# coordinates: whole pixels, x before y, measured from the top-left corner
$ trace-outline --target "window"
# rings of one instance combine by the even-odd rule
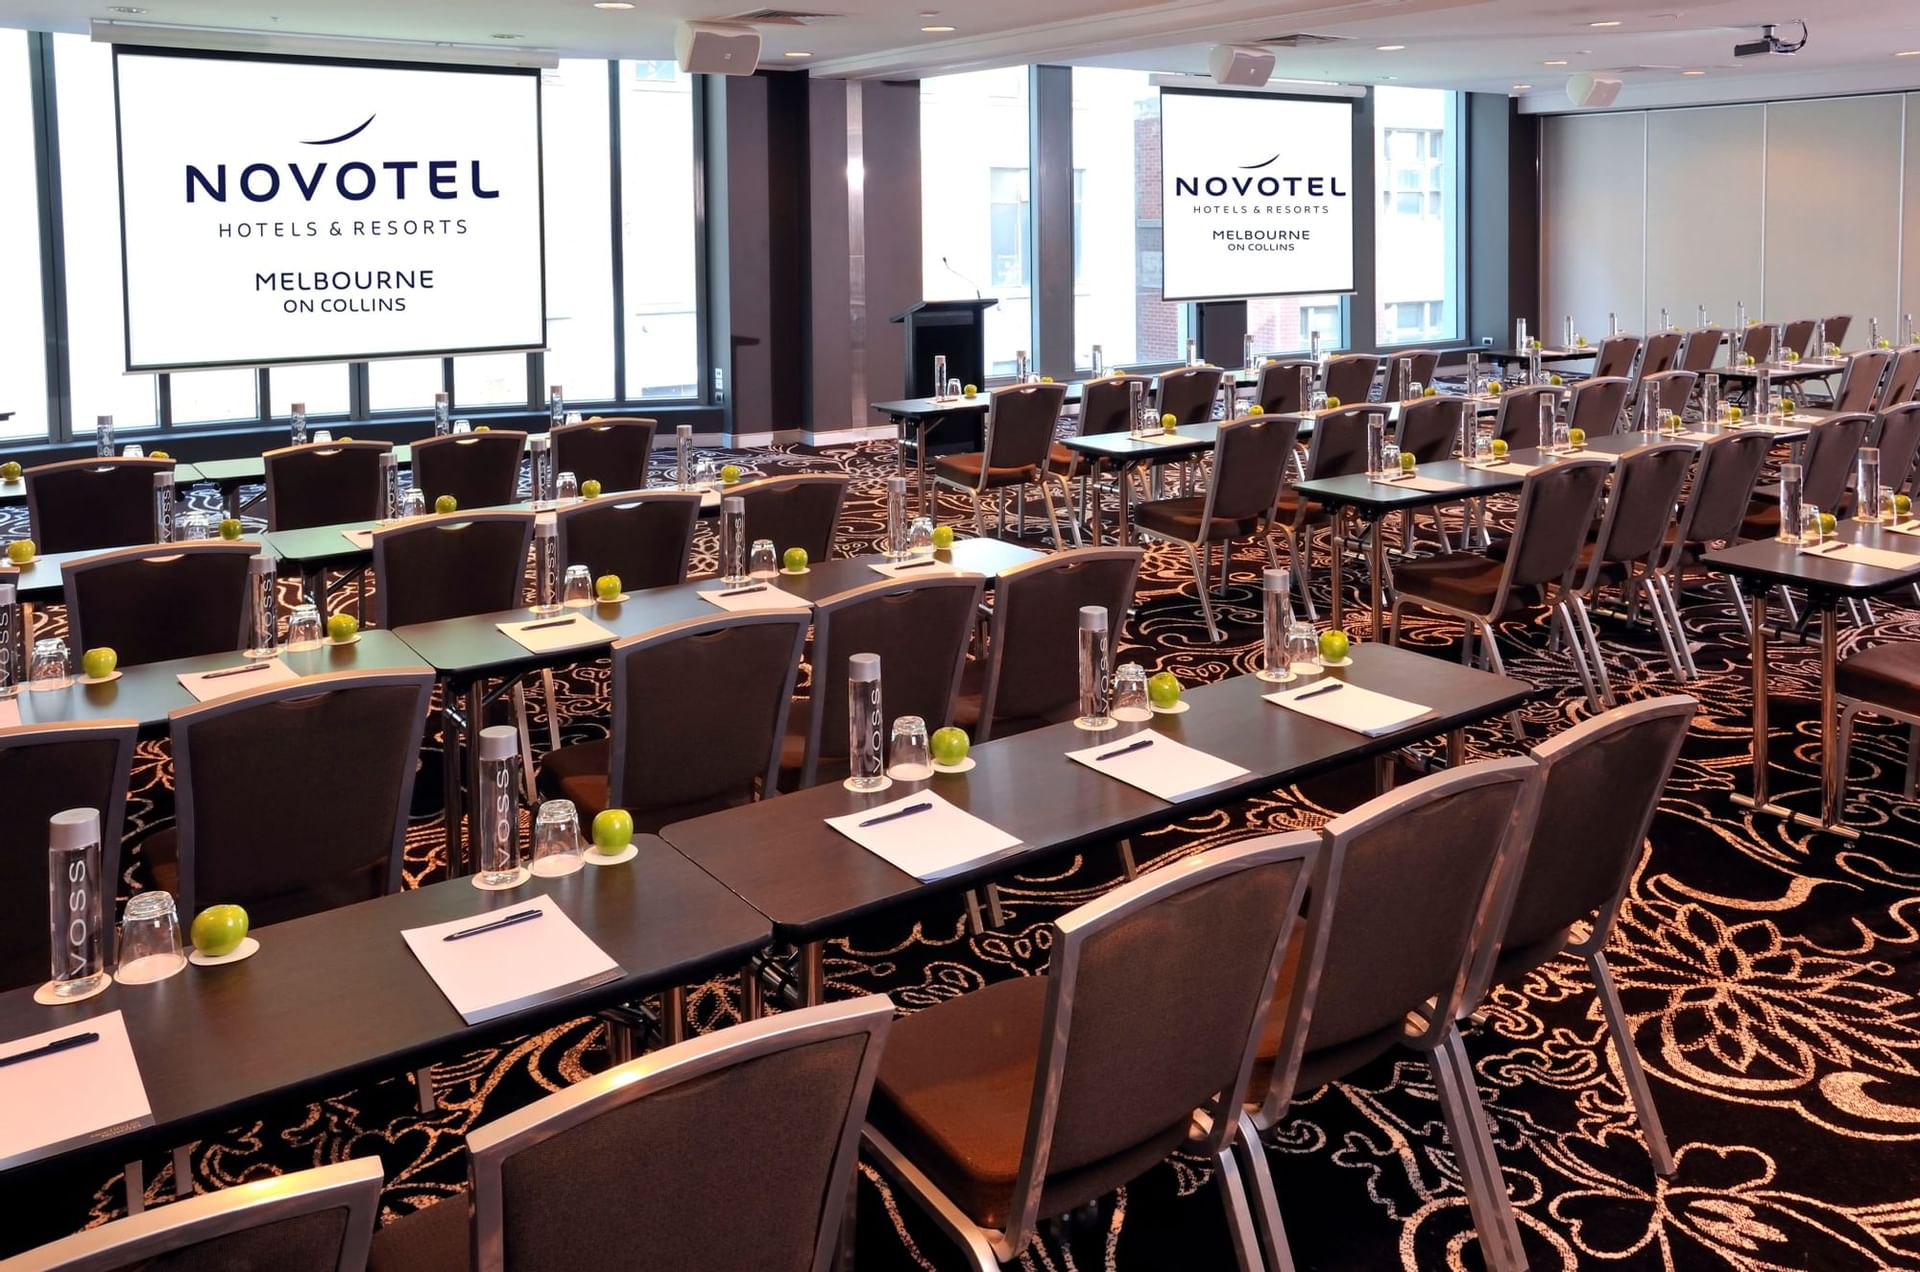
[[[430,409],[435,394],[444,390],[443,374],[444,360],[439,358],[376,361],[368,364],[369,409],[374,412]]]
[[[1376,273],[1379,299],[1378,330],[1381,345],[1450,341],[1461,336],[1459,309],[1459,158],[1454,140],[1460,136],[1458,93],[1387,86],[1374,89],[1376,149]]]
[[[542,112],[546,271],[548,309],[546,381],[563,387],[568,400],[612,400],[616,397],[609,96],[608,64],[603,60],[563,60],[557,68],[542,72]]]
[[[27,37],[22,31],[0,30],[0,183],[15,195],[0,202],[0,242],[6,243],[7,261],[0,271],[0,351],[0,417],[0,437],[41,437],[48,429],[43,312],[41,304],[40,243],[37,200],[33,198],[35,165]]]
[[[483,407],[529,407],[528,359],[522,354],[497,354],[454,357],[454,387],[452,400],[456,409],[461,410]],[[425,402],[430,406],[432,399],[430,393]]]
[[[171,419],[178,425],[229,424],[250,422],[259,418],[258,377],[255,371],[247,369],[224,369],[171,374],[168,378],[171,401]]]
[[[618,64],[622,168],[625,393],[627,400],[693,398],[700,395],[700,358],[697,279],[696,164],[693,119],[693,80],[670,61],[623,61]],[[579,396],[569,382],[560,380],[571,396]]]
[[[995,168],[991,174],[991,276],[995,288],[1027,288],[1032,284],[1027,252],[1031,236],[1030,183],[1028,169]]]

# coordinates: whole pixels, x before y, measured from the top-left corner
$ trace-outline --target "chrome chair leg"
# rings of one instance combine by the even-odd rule
[[[417,1110],[423,1115],[435,1112],[438,1108],[437,1095],[431,1066],[422,1066],[414,1071]]]
[[[534,760],[531,748],[530,719],[523,685],[517,681],[511,690],[512,704],[519,735],[519,744],[522,763],[522,783],[526,799],[532,804],[538,800]],[[477,722],[473,727],[477,730],[481,726]]]
[[[1200,545],[1186,544],[1195,582],[1196,591],[1199,597],[1205,622],[1212,642],[1219,643],[1224,639],[1215,621],[1208,582],[1208,572],[1200,555]]]
[[[172,1162],[174,1175],[173,1189],[176,1199],[183,1199],[193,1196],[196,1190],[193,1177],[191,1152],[186,1145],[175,1146],[172,1152]]]
[[[1488,668],[1493,674],[1504,676],[1506,671],[1495,633],[1489,621],[1475,618],[1472,623],[1478,627],[1480,638],[1484,641]],[[1515,740],[1524,742],[1525,738],[1524,727],[1517,707],[1508,713],[1509,726]]]
[[[1133,850],[1131,838],[1119,840],[1118,847],[1119,855],[1125,880],[1130,881],[1138,877],[1139,871]]]
[[[125,1164],[123,1168],[123,1188],[125,1203],[129,1215],[143,1214],[145,1207],[145,1198],[144,1162],[136,1160]]]
[[[1593,949],[1585,955],[1633,1103],[1657,1173],[1664,1178],[1673,1175],[1674,1162],[1626,1016],[1602,949]]]
[[[1580,675],[1591,705],[1597,710],[1613,706],[1615,701],[1601,649],[1582,598],[1576,595],[1565,599],[1556,607],[1566,630],[1570,654]]]
[[[1295,1272],[1270,1168],[1258,1130],[1250,1114],[1242,1111],[1234,1146],[1249,1179],[1253,1205],[1253,1216],[1269,1272]]]
[[[554,675],[551,667],[542,668],[542,679],[547,715],[550,749],[557,752],[561,746],[560,728]]]
[[[1459,1163],[1473,1221],[1487,1266],[1499,1272],[1522,1272],[1527,1266],[1514,1212],[1486,1127],[1486,1119],[1471,1066],[1456,1028],[1450,1026],[1428,1059],[1433,1066],[1445,1124]]]
[[[1745,638],[1750,641],[1753,633],[1751,616],[1748,611],[1748,607],[1741,595],[1737,585],[1730,576],[1723,580],[1734,612],[1739,619]]]
[[[967,917],[968,928],[971,934],[977,936],[984,934],[986,927],[983,917],[981,901],[978,891],[974,889],[968,889],[964,895]]]
[[[1220,1187],[1238,1272],[1262,1272],[1265,1266],[1261,1253],[1252,1208],[1231,1146],[1215,1154],[1216,1176]]]
[[[1683,667],[1679,674],[1683,680],[1690,681],[1698,679],[1699,675],[1686,634],[1684,622],[1678,600],[1677,589],[1667,575],[1657,572],[1653,577],[1653,585],[1658,588],[1664,601],[1671,626],[1675,647],[1682,660]]]

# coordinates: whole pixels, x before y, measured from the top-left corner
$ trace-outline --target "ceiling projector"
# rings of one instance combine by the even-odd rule
[[[1800,28],[1800,38],[1795,42],[1790,43],[1779,38],[1776,34],[1776,24],[1764,24],[1761,28],[1761,38],[1755,41],[1737,44],[1734,49],[1734,56],[1739,57],[1766,56],[1790,56],[1800,51],[1807,44],[1807,27],[1804,21],[1798,19],[1794,24]]]

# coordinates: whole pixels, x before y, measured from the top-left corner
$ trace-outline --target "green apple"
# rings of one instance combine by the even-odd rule
[[[434,509],[437,514],[449,514],[458,510],[458,500],[450,493],[436,498],[434,505]]]
[[[1795,412],[1795,403],[1790,399],[1783,399],[1780,402],[1780,409],[1783,414],[1790,415]]]
[[[1891,341],[1887,338],[1881,338],[1877,343],[1877,347],[1883,349],[1887,349],[1891,348]]]
[[[1049,376],[1043,376],[1039,379],[1041,383],[1048,384],[1053,383],[1053,377]]]
[[[1743,354],[1743,365],[1750,367],[1756,365],[1757,361],[1756,357],[1751,354]]]
[[[24,565],[34,560],[37,554],[37,547],[31,539],[19,539],[8,544],[6,550],[7,560],[16,565]]]
[[[336,643],[345,643],[351,641],[358,635],[360,628],[359,620],[351,614],[339,613],[330,616],[327,622],[327,630],[330,640]]]
[[[955,539],[954,530],[950,525],[935,526],[932,535],[932,543],[934,548],[939,551],[946,551],[952,549]]]
[[[221,539],[229,541],[238,541],[244,533],[243,523],[238,519],[229,517],[224,519],[219,523],[218,532]]]
[[[783,567],[790,573],[798,573],[807,569],[809,559],[807,551],[800,547],[790,547],[783,553]]]
[[[82,657],[82,670],[89,679],[103,679],[113,674],[117,667],[118,654],[113,648],[102,646],[86,650]]]
[[[1500,381],[1496,380],[1490,380],[1486,386],[1486,393],[1490,395],[1496,395],[1503,392],[1504,387]]]
[[[1327,409],[1337,409],[1342,405],[1341,398],[1330,396],[1326,400],[1326,405]]]
[[[230,904],[221,904],[208,907],[195,916],[190,929],[190,938],[196,951],[207,958],[219,958],[233,953],[247,936],[249,928],[249,916],[241,906]]]
[[[1181,685],[1174,673],[1162,671],[1148,680],[1148,695],[1152,705],[1164,708],[1173,706],[1179,702],[1181,695]]]
[[[586,499],[593,499],[600,496],[603,488],[601,482],[596,479],[588,479],[580,484],[580,495]]]
[[[621,578],[616,574],[609,573],[599,576],[595,581],[594,586],[595,594],[601,601],[611,601],[620,596],[623,590],[623,584]]]
[[[1836,520],[1834,514],[1822,512],[1819,516],[1820,529],[1823,535],[1829,535],[1835,533]]]
[[[1588,343],[1587,338],[1583,335],[1577,335],[1574,342],[1576,347],[1586,347]]]
[[[1263,404],[1255,403],[1249,407],[1247,412],[1249,416],[1261,415],[1265,414]]]
[[[1539,338],[1535,338],[1530,341],[1530,348],[1533,350],[1538,350],[1542,348],[1542,342]]]
[[[1726,409],[1729,421],[1736,422],[1742,419],[1744,413],[1742,408],[1738,406],[1730,406]]]
[[[0,465],[0,479],[11,482],[20,480],[22,473],[22,466],[17,462],[9,461]]]
[[[490,425],[481,424],[483,425],[476,426],[473,431],[477,433],[490,432]]]
[[[1912,500],[1908,495],[1900,494],[1895,496],[1894,503],[1896,513],[1903,518],[1910,516],[1912,509]]]
[[[965,730],[950,725],[935,731],[929,739],[930,754],[934,760],[945,765],[956,765],[965,759],[970,748],[970,739]]]
[[[1509,452],[1509,445],[1505,439],[1496,438],[1491,441],[1490,448],[1491,454],[1496,458],[1504,458]]]
[[[1564,386],[1564,378],[1559,374],[1552,374],[1549,380],[1550,384],[1554,386]]]
[[[722,483],[726,485],[738,484],[741,476],[741,470],[737,465],[729,464],[721,467],[720,474]]]
[[[631,843],[634,833],[634,823],[631,814],[625,810],[609,808],[596,814],[591,825],[591,835],[597,850],[606,855],[618,855]]]
[[[1432,397],[1437,396],[1438,390],[1432,386],[1427,386],[1423,391],[1423,397]]]
[[[1318,644],[1322,660],[1331,663],[1340,663],[1348,657],[1350,650],[1350,639],[1345,631],[1337,629],[1330,629],[1320,635]]]
[[[171,454],[163,450],[156,450],[148,453],[148,458],[159,460],[171,459]]]
[[[1790,364],[1796,363],[1800,360],[1800,356],[1796,351],[1788,350],[1785,355],[1785,361]]]
[[[966,384],[963,389],[963,396],[970,399],[976,397],[979,391],[978,387],[973,384]]]
[[[1398,458],[1399,467],[1404,472],[1411,473],[1416,469],[1417,457],[1411,452],[1402,451]]]
[[[1164,432],[1174,432],[1178,425],[1178,421],[1176,416],[1170,413],[1161,415],[1161,425]]]
[[[1583,428],[1570,428],[1568,434],[1568,440],[1570,445],[1576,448],[1583,447],[1586,442],[1586,434]]]

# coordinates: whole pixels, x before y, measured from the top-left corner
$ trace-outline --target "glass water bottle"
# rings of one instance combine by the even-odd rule
[[[566,411],[563,385],[552,385],[550,389],[549,397],[550,429],[563,426],[566,420]]]
[[[681,424],[676,427],[675,444],[676,481],[679,490],[689,490],[692,486],[693,452],[693,433],[691,425]]]
[[[1879,329],[1877,317],[1870,317],[1869,322],[1869,348],[1877,348],[1879,344]]]
[[[1878,523],[1881,519],[1881,453],[1878,447],[1861,447],[1857,453],[1857,467],[1855,487],[1855,521]]]
[[[1084,606],[1079,611],[1078,639],[1079,703],[1080,718],[1078,722],[1083,728],[1101,730],[1111,727],[1111,672],[1107,610],[1102,606]]]
[[[519,754],[517,730],[511,725],[498,725],[481,729],[477,749],[478,785],[474,794],[473,825],[475,858],[479,872],[474,881],[485,888],[502,888],[517,882],[521,861],[518,808],[515,794]]]
[[[262,552],[248,561],[247,593],[249,645],[245,652],[252,658],[270,657],[274,654],[277,632],[277,559]]]
[[[112,415],[101,415],[97,417],[96,434],[96,456],[102,458],[111,458],[116,454],[114,422]]]
[[[26,676],[25,634],[23,616],[15,583],[0,583],[0,699],[11,698],[18,693]]]
[[[49,826],[49,874],[50,996],[59,1000],[78,1000],[91,995],[108,983],[106,961],[109,931],[105,899],[113,882],[103,878],[101,820],[99,810],[75,807],[52,815]]]
[[[1763,366],[1756,376],[1753,407],[1757,421],[1765,422],[1771,410],[1771,372]]]
[[[534,529],[534,547],[536,602],[532,608],[534,613],[544,615],[560,612],[559,568],[557,548],[557,526],[549,521],[537,520]]]
[[[154,490],[153,497],[155,544],[167,544],[175,541],[176,531],[175,476],[171,469],[161,469],[153,474]]]
[[[730,585],[744,583],[750,576],[749,572],[745,501],[743,496],[727,496],[721,500],[720,542],[722,582]]]
[[[1322,357],[1322,348],[1321,333],[1315,329],[1310,332],[1309,347],[1309,358],[1317,367]]]
[[[1015,382],[1024,383],[1028,380],[1029,368],[1029,355],[1027,349],[1016,350],[1016,365]]]
[[[434,394],[433,418],[434,436],[448,435],[451,431],[450,398],[447,392],[441,391]]]
[[[1527,349],[1530,343],[1527,318],[1522,317],[1515,319],[1515,349],[1523,351]]]
[[[934,356],[933,389],[933,397],[940,398],[944,395],[948,378],[947,365],[947,358],[943,353]]]
[[[1826,324],[1823,318],[1816,322],[1813,341],[1815,356],[1821,359],[1826,359],[1828,352],[1828,346]]]
[[[1563,324],[1563,336],[1562,347],[1569,350],[1575,347],[1574,319],[1570,314],[1565,316]]]
[[[1747,323],[1747,313],[1745,304],[1743,300],[1736,303],[1736,319],[1734,331],[1734,343],[1738,344],[1745,330]]]
[[[1252,332],[1243,333],[1243,369],[1251,371],[1255,368],[1254,342]]]
[[[1720,376],[1708,373],[1704,378],[1704,384],[1702,394],[1702,413],[1705,424],[1710,428],[1716,425],[1720,418]]]
[[[1608,332],[1609,336],[1619,335],[1619,326],[1616,313],[1611,311],[1608,313]]]
[[[1144,431],[1144,384],[1136,379],[1128,382],[1130,431],[1137,436]]]
[[[1290,604],[1290,573],[1284,569],[1269,569],[1263,572],[1263,666],[1258,675],[1260,679],[1271,682],[1284,682],[1292,679],[1291,665],[1287,649],[1287,638],[1293,622]]]
[[[1780,467],[1779,493],[1780,527],[1776,540],[1794,544],[1800,541],[1804,516],[1804,471],[1801,465],[1793,463],[1783,463]]]
[[[1091,346],[1091,374],[1093,378],[1103,378],[1106,373],[1103,346],[1097,343]]]
[[[291,444],[295,446],[304,446],[309,442],[308,421],[306,403],[292,403],[290,410],[290,434]]]
[[[904,560],[910,553],[910,523],[907,494],[907,478],[896,475],[887,478],[886,534],[885,555],[891,560]]]
[[[1199,356],[1197,348],[1197,339],[1190,337],[1185,340],[1186,357],[1185,361],[1187,366],[1199,366]]]
[[[530,453],[531,487],[530,492],[533,504],[536,509],[554,506],[556,499],[556,476],[552,453],[552,438],[550,434],[534,434],[527,440]]]
[[[1312,408],[1314,388],[1314,368],[1310,364],[1299,368],[1299,395],[1296,409],[1302,412],[1308,411]]]
[[[1480,392],[1480,383],[1478,369],[1478,354],[1470,351],[1466,355],[1466,388],[1468,397],[1478,396]]]
[[[884,774],[885,721],[882,706],[880,656],[871,652],[851,655],[848,672],[849,710],[849,777],[844,785],[853,791],[871,791],[883,789],[890,784]]]
[[[1368,413],[1367,418],[1366,453],[1366,471],[1369,476],[1380,476],[1384,470],[1384,454],[1386,417],[1384,413]]]
[[[389,450],[381,455],[381,478],[383,494],[383,519],[390,521],[400,517],[401,493],[397,457]]]

